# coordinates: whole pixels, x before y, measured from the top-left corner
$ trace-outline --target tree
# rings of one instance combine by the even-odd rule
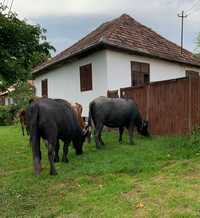
[[[46,30],[39,25],[33,25],[29,24],[24,20],[19,19],[16,14],[12,13],[6,14],[6,8],[0,5],[0,90],[6,89],[11,85],[21,82],[25,81],[31,78],[31,70],[37,65],[43,62],[48,59],[51,55],[51,51],[55,51],[54,47],[49,44],[46,40],[46,35],[45,37]]]

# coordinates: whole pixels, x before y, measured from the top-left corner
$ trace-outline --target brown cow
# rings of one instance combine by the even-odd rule
[[[86,128],[85,122],[84,121],[82,115],[83,108],[82,105],[76,102],[74,103],[76,104],[72,105],[72,106],[76,114],[79,124],[82,129]],[[91,140],[91,130],[90,129],[87,136],[87,140],[89,144]]]
[[[29,134],[27,130],[25,118],[25,113],[26,113],[25,109],[22,109],[19,113],[19,118],[21,126],[23,137],[25,134],[24,135],[24,130],[25,128],[27,132],[27,136]]]
[[[82,129],[85,127],[84,121],[82,117],[82,113],[83,109],[81,104],[80,106],[80,104],[76,102],[73,106],[72,104],[72,106],[74,110],[80,126]]]

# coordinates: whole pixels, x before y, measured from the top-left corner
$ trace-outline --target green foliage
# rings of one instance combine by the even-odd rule
[[[28,146],[28,138],[22,136],[19,128],[15,126],[9,127],[0,127],[0,149],[1,153],[0,164],[0,211],[1,217],[79,217],[83,218],[94,217],[102,218],[121,217],[119,218],[146,217],[150,218],[157,217],[200,217],[199,207],[200,203],[200,154],[195,152],[194,147],[200,148],[200,144],[192,145],[194,141],[199,140],[198,134],[195,135],[196,140],[188,137],[153,137],[149,139],[137,136],[134,139],[135,145],[129,145],[127,136],[126,134],[121,145],[117,142],[118,134],[104,132],[103,136],[106,146],[101,150],[95,150],[94,140],[91,144],[85,144],[84,149],[84,154],[80,156],[76,156],[72,145],[69,150],[69,163],[65,164],[61,162],[56,164],[58,175],[54,177],[49,175],[48,153],[44,144],[41,145],[42,151],[42,163],[43,169],[40,177],[35,177],[33,173],[32,158],[32,151],[30,146]],[[60,149],[60,156],[62,153],[62,149]]]
[[[17,110],[21,110],[23,108],[27,108],[25,107],[29,104],[29,100],[34,96],[34,87],[29,84],[30,83],[24,82],[20,82],[22,83],[18,83],[15,87],[15,91],[11,92],[9,96],[12,98],[13,98],[14,102],[16,106]]]
[[[200,144],[200,127],[198,127],[193,130],[190,140],[191,138],[191,144],[198,145]]]
[[[17,111],[17,109],[15,105],[8,106],[4,105],[6,106],[0,106],[0,126],[7,125],[8,125],[12,124],[16,115]]]
[[[0,106],[0,126],[5,125],[9,125],[18,120],[18,115],[21,110],[26,108],[28,106],[29,102],[29,101],[34,95],[34,90],[33,86],[32,86],[26,82],[20,82],[22,83],[17,83],[19,84],[15,86],[15,91],[14,91],[9,94],[9,98],[12,98],[15,104],[11,105]]]
[[[20,81],[25,81],[31,77],[31,69],[49,58],[51,50],[55,50],[46,40],[45,34],[46,30],[42,28],[38,25],[33,25],[29,24],[24,20],[20,20],[15,13],[5,14],[5,9],[0,6],[0,90],[3,89],[8,88],[9,86],[19,82]]]

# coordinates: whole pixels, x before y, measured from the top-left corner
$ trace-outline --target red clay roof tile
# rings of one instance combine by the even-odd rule
[[[89,49],[93,50],[93,47],[99,45],[100,43],[106,46],[110,46],[118,48],[123,50],[124,49],[128,51],[135,52],[138,54],[150,56],[170,61],[196,66],[200,66],[200,61],[192,55],[193,54],[185,49],[183,49],[183,53],[181,55],[181,47],[166,39],[149,28],[141,24],[128,15],[124,14],[121,16],[111,21],[107,22],[103,24],[76,43],[62,52],[57,55],[48,61],[36,67],[33,71],[34,75],[44,70],[55,64],[68,59],[76,55],[84,52]]]

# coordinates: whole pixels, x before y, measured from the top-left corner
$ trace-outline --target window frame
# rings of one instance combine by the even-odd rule
[[[83,65],[82,64],[79,68],[80,84],[80,91],[83,92],[88,91],[92,91],[93,89],[93,82],[92,69],[92,65],[90,62],[89,64]]]
[[[41,80],[41,96],[44,97],[48,97],[48,79],[45,79]]]
[[[150,64],[145,62],[131,61],[131,85],[132,87],[147,84],[150,82]]]

